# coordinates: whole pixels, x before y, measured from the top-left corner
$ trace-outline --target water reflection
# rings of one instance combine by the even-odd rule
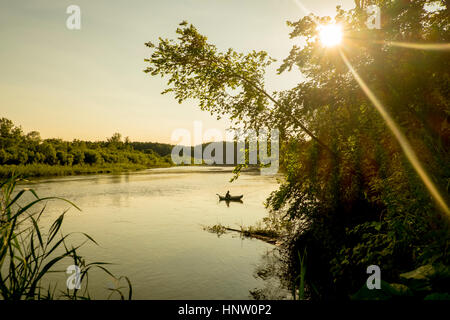
[[[276,178],[243,173],[237,181],[229,184],[233,168],[203,167],[181,167],[165,169],[157,169],[121,175],[96,175],[33,180],[26,185],[36,190],[40,197],[57,196],[73,201],[83,212],[70,211],[65,220],[64,233],[83,231],[92,236],[101,246],[88,246],[81,253],[91,261],[107,261],[115,264],[109,269],[115,274],[128,276],[133,283],[133,297],[137,299],[249,299],[249,290],[264,288],[271,278],[254,276],[264,274],[255,272],[255,266],[269,260],[260,258],[274,246],[260,240],[252,239],[241,240],[239,236],[219,237],[203,231],[202,226],[220,224],[236,227],[242,225],[252,226],[268,214],[263,204],[269,194],[278,187]],[[245,203],[228,202],[227,207],[217,200],[216,193],[222,190],[231,190],[233,194],[245,194]],[[67,206],[64,202],[48,202],[45,221],[52,222]],[[104,279],[93,276],[89,281],[94,297],[101,297],[105,287]]]
[[[219,200],[219,203],[224,202],[226,203],[227,207],[230,207],[230,203],[238,203],[242,204],[245,203],[241,200],[221,200],[223,199]]]
[[[256,266],[253,276],[257,279],[263,280],[263,286],[255,288],[249,291],[251,297],[256,300],[292,300],[292,293],[287,289],[283,280],[282,263],[279,248],[275,247],[268,250],[261,256],[261,260]]]

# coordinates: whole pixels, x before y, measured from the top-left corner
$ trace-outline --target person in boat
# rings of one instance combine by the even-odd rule
[[[231,198],[230,191],[227,191],[226,195],[225,196],[226,199],[230,199]]]

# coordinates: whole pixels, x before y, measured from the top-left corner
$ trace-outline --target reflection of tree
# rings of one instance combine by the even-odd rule
[[[280,250],[276,247],[267,250],[261,257],[261,263],[257,265],[254,274],[254,278],[263,280],[264,286],[260,288],[255,288],[249,291],[251,297],[256,300],[279,300],[292,299],[292,295],[288,289],[288,284],[283,275],[283,264],[280,255]]]

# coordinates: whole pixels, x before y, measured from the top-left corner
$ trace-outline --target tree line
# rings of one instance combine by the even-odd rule
[[[0,165],[10,165],[12,166],[27,165],[72,166],[96,166],[122,164],[127,164],[147,166],[151,167],[156,166],[168,166],[172,164],[170,157],[158,144],[146,143],[136,143],[130,142],[128,138],[122,139],[121,134],[116,133],[105,141],[91,142],[76,139],[70,142],[59,139],[42,139],[39,132],[35,131],[24,133],[21,127],[16,125],[11,120],[4,118],[0,118]]]

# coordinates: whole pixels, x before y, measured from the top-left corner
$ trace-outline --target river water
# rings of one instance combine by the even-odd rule
[[[63,232],[85,232],[94,238],[100,245],[86,244],[81,252],[88,262],[103,261],[114,263],[107,268],[115,274],[127,276],[133,282],[133,299],[249,299],[251,290],[267,287],[267,282],[259,277],[257,271],[268,259],[275,247],[258,239],[242,239],[238,234],[228,233],[220,236],[204,231],[203,226],[211,226],[219,223],[233,227],[254,225],[268,214],[263,203],[270,193],[278,187],[276,176],[262,176],[257,173],[244,173],[233,183],[228,182],[232,176],[231,168],[211,167],[176,167],[165,169],[153,169],[132,173],[113,175],[92,175],[34,180],[24,186],[33,188],[40,197],[57,196],[70,200],[83,211],[79,211],[62,201],[49,201],[41,223],[48,225],[67,208]],[[90,291],[94,298],[105,298],[112,283],[106,274],[95,271],[89,280]],[[219,202],[216,193],[225,194],[228,189],[232,195],[244,194],[243,203],[232,203]],[[65,286],[66,274],[53,275],[52,281],[58,281],[58,287]],[[78,243],[81,237],[75,234],[73,241]]]

